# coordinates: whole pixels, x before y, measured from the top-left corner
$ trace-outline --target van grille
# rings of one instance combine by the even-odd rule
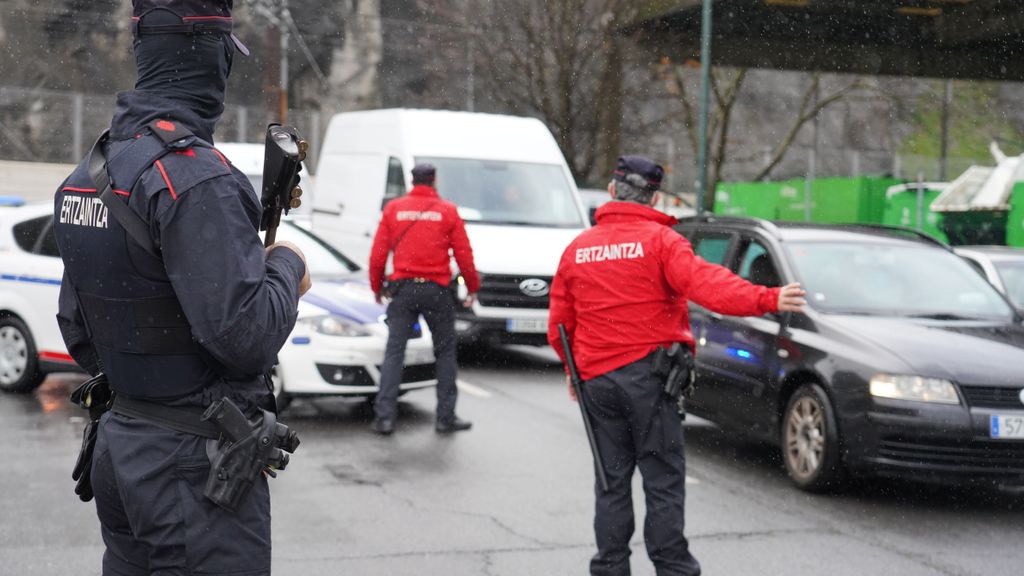
[[[549,297],[547,293],[541,296],[529,296],[520,289],[520,284],[526,280],[535,279],[544,281],[549,288],[552,280],[551,276],[522,276],[487,274],[481,274],[481,286],[478,296],[479,303],[483,306],[506,308],[533,309],[547,309],[549,305]]]

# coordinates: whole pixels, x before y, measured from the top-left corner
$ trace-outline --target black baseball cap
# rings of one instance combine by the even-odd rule
[[[249,50],[233,32],[233,20],[231,14],[234,0],[133,0],[132,30],[135,39],[154,34],[181,34],[185,35],[208,34],[228,34],[237,50],[246,56],[250,54]]]
[[[427,163],[421,163],[414,166],[412,170],[413,184],[431,184],[435,181],[436,173],[436,169],[434,165]]]
[[[633,184],[627,177],[632,173],[642,178],[645,184],[644,189],[649,192],[654,192],[659,190],[664,176],[664,168],[648,158],[641,156],[632,155],[619,157],[617,166],[613,174],[614,181],[615,180]]]

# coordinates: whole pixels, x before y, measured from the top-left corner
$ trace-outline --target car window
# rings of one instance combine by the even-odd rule
[[[1004,261],[996,263],[996,267],[1006,289],[1007,295],[1018,307],[1024,307],[1024,261]]]
[[[49,215],[44,216],[35,218],[21,222],[13,226],[12,230],[17,244],[23,251],[32,252],[40,235],[47,227],[53,216]]]
[[[978,276],[963,259],[945,250],[913,243],[835,242],[801,242],[788,244],[787,249],[812,306],[826,312],[888,316],[1009,318],[1012,314],[1006,302],[986,280]]]
[[[711,263],[724,265],[733,236],[727,233],[706,233],[696,235],[693,240],[694,250],[695,254],[701,257]]]
[[[777,287],[781,285],[778,272],[766,247],[759,241],[751,239],[746,244],[738,271],[739,276],[755,284],[770,287]]]
[[[389,202],[400,197],[405,194],[406,190],[405,178],[401,161],[394,157],[389,157],[388,171],[384,197],[381,205],[381,209]]]
[[[58,245],[52,224],[48,224],[45,230],[37,251],[38,254],[51,257],[60,257]]]
[[[285,222],[278,230],[278,241],[288,241],[297,245],[304,254],[310,274],[313,278],[322,277],[345,277],[359,270],[359,266],[315,235],[291,222]]]

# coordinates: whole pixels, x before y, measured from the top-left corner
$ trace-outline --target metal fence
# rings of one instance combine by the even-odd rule
[[[96,137],[108,126],[115,107],[115,98],[109,95],[88,95],[80,93],[10,87],[0,87],[0,159],[39,162],[78,163]],[[262,142],[268,116],[264,108],[255,106],[236,106],[229,103],[218,127],[216,138],[218,142]],[[287,121],[297,126],[310,143],[311,150],[307,164],[314,174],[323,129],[320,111],[291,110]]]

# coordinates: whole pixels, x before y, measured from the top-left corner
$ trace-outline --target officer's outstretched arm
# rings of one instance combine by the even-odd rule
[[[301,282],[306,270],[301,258],[291,250],[273,250],[267,255],[258,234],[258,202],[251,190],[241,189],[232,177],[218,177],[200,184],[185,193],[180,193],[158,216],[165,268],[198,343],[235,376],[252,376],[268,372],[295,324]]]
[[[59,305],[57,317],[57,322],[68,352],[80,366],[90,374],[95,375],[100,371],[97,353],[90,340],[73,287],[65,271],[59,294]]]
[[[710,263],[695,255],[689,242],[675,232],[668,231],[665,237],[665,249],[661,251],[666,278],[674,289],[688,300],[717,313],[735,316],[756,316],[778,311],[779,289],[755,285],[734,274],[725,267]]]

